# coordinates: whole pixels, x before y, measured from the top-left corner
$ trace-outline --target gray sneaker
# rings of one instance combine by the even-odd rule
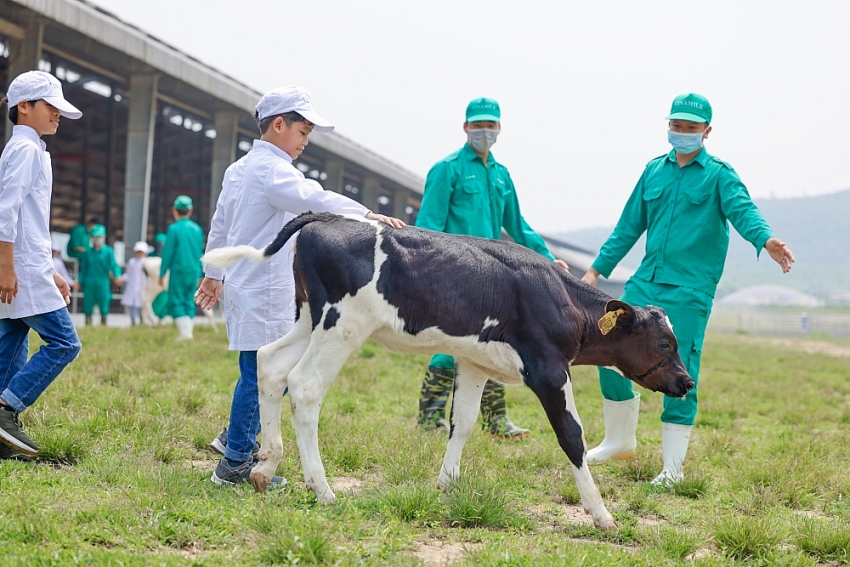
[[[25,455],[34,456],[38,454],[39,448],[37,444],[29,438],[23,430],[21,422],[19,418],[19,413],[8,406],[4,406],[0,405],[0,442],[11,449],[17,452]]]
[[[254,466],[258,462],[255,458],[248,461],[242,462],[231,461],[226,458],[222,458],[211,477],[211,481],[215,484],[220,486],[241,484],[247,481]],[[275,490],[284,488],[288,482],[284,477],[278,476],[273,476],[267,489]]]
[[[15,451],[0,443],[0,461],[5,460],[29,460],[30,458],[23,454]]]
[[[210,448],[223,456],[225,455],[227,443],[227,428],[225,427],[209,445]],[[256,441],[252,453],[255,457],[257,455],[260,449],[260,443]]]

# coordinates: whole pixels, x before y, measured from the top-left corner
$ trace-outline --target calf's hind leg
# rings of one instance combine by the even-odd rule
[[[575,406],[569,370],[547,375],[533,377],[527,380],[528,385],[540,400],[558,439],[559,444],[569,458],[584,509],[589,512],[596,526],[603,529],[616,527],[613,518],[606,508],[597,487],[594,482],[585,458],[585,446],[582,426]]]
[[[282,442],[280,420],[282,398],[286,389],[288,376],[294,367],[303,356],[309,345],[311,328],[309,322],[303,319],[297,322],[290,333],[259,350],[257,355],[258,367],[258,389],[260,412],[260,420],[262,428],[262,444],[259,456],[259,462],[251,472],[249,480],[255,490],[262,493],[266,490],[282,457]]]
[[[307,488],[314,492],[319,502],[332,505],[335,501],[335,496],[327,481],[318,446],[318,421],[322,401],[330,385],[334,380],[351,353],[361,346],[368,334],[356,341],[350,333],[347,337],[334,328],[328,331],[317,330],[313,333],[307,351],[290,374],[288,382],[293,424]]]
[[[484,372],[466,361],[456,359],[457,368],[451,415],[451,430],[450,437],[438,480],[438,487],[444,488],[459,478],[460,461],[463,448],[474,427],[477,417],[483,390],[488,378]]]

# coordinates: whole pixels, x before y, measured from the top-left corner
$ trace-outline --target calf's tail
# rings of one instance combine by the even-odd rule
[[[240,246],[218,248],[207,253],[201,258],[202,262],[221,269],[229,268],[241,260],[246,259],[259,263],[269,259],[263,255],[263,251],[247,245],[238,245]]]
[[[283,227],[272,243],[262,250],[247,245],[219,248],[206,253],[200,260],[205,263],[221,269],[226,269],[245,259],[258,263],[268,261],[272,255],[278,252],[291,237],[305,226],[313,222],[328,222],[340,217],[332,213],[316,213],[308,212],[300,215],[289,222]]]
[[[307,212],[301,214],[286,224],[278,234],[273,242],[266,247],[263,253],[266,257],[270,257],[279,251],[291,237],[305,226],[313,222],[328,222],[340,218],[337,214],[322,212],[319,213]]]

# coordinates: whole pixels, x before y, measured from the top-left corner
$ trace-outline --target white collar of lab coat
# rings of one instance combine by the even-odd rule
[[[13,135],[20,135],[26,138],[28,138],[39,143],[43,150],[46,150],[46,145],[44,141],[39,137],[37,133],[32,127],[24,125],[13,125]]]
[[[253,140],[253,150],[263,150],[270,151],[279,157],[284,159],[291,164],[293,160],[288,154],[278,147],[272,143],[257,139]]]

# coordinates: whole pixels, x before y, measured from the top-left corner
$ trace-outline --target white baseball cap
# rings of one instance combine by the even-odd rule
[[[297,86],[284,86],[273,90],[262,97],[256,106],[259,119],[262,120],[267,117],[290,112],[296,112],[312,123],[315,131],[324,132],[331,132],[335,129],[331,123],[319,115],[313,107],[311,95],[307,90]]]
[[[133,248],[134,252],[141,252],[148,253],[150,249],[149,245],[144,241],[139,241],[134,244]]]
[[[61,83],[54,75],[41,71],[29,71],[19,75],[10,83],[6,94],[9,107],[15,106],[22,101],[32,101],[43,100],[58,109],[61,115],[70,119],[79,119],[83,113],[64,98]]]

